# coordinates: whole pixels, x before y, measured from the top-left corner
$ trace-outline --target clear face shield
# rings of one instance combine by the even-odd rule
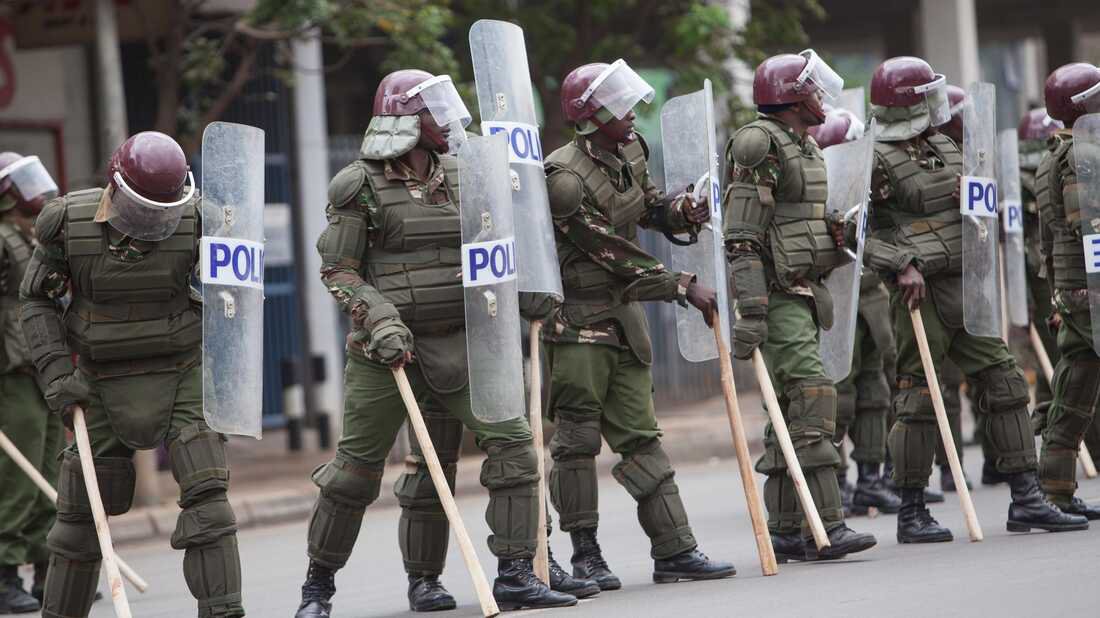
[[[824,60],[819,57],[813,49],[807,49],[798,54],[807,59],[807,63],[796,80],[800,84],[810,84],[822,93],[823,97],[829,100],[836,100],[840,95],[843,89],[844,81]]]
[[[931,126],[940,126],[950,121],[952,114],[950,102],[948,97],[946,80],[945,76],[937,74],[935,79],[929,83],[914,87],[914,93],[923,95],[928,106]]]
[[[142,196],[127,184],[119,172],[115,172],[113,179],[114,190],[110,197],[110,205],[107,216],[107,221],[113,228],[126,235],[140,240],[153,242],[163,240],[174,233],[183,215],[185,205],[191,201],[195,192],[195,185],[193,174],[188,170],[187,182],[180,199],[169,202],[159,202]]]
[[[18,191],[24,202],[31,202],[37,198],[50,199],[56,196],[59,190],[56,184],[37,156],[28,156],[17,161],[0,170],[0,180],[10,178],[14,188]]]
[[[442,75],[428,79],[409,90],[406,94],[410,99],[419,94],[439,127],[449,128],[448,138],[449,152],[457,152],[458,146],[465,142],[465,128],[470,124],[472,117],[456,89],[450,76]]]
[[[618,59],[600,74],[588,87],[581,97],[583,103],[590,98],[606,109],[618,119],[622,119],[640,102],[651,103],[655,94],[654,88],[640,76],[622,59]]]
[[[1100,112],[1100,82],[1081,92],[1071,96],[1071,102],[1083,108],[1086,113],[1095,113]]]

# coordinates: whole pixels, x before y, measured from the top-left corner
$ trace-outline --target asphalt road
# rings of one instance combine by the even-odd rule
[[[648,543],[636,521],[633,502],[608,474],[601,479],[601,541],[611,567],[623,580],[624,588],[581,603],[576,608],[542,611],[567,616],[764,616],[771,618],[790,616],[937,616],[1100,616],[1100,524],[1087,532],[1011,534],[1004,529],[1009,494],[1006,487],[979,487],[972,493],[986,537],[982,543],[969,543],[963,517],[953,494],[932,512],[956,534],[954,543],[902,547],[895,542],[895,517],[852,518],[851,527],[877,535],[879,546],[854,558],[836,562],[783,565],[777,577],[762,577],[733,459],[682,467],[677,477],[701,549],[714,557],[735,561],[739,574],[730,580],[652,585]],[[369,509],[356,549],[347,567],[338,574],[334,613],[339,618],[407,616],[406,581],[396,543],[397,508]],[[292,617],[306,567],[304,523],[244,531],[240,537],[244,576],[244,597],[249,616],[267,618]],[[181,573],[182,553],[171,550],[166,541],[124,548],[125,559],[152,584],[146,595],[129,592],[135,618],[178,618],[196,615]],[[456,544],[452,542],[444,582],[457,597],[459,609],[439,616],[479,616],[479,607]],[[459,506],[491,582],[496,566],[483,541],[488,533],[484,520],[485,493],[460,497]],[[556,531],[550,542],[566,563],[571,550],[567,536]],[[1100,501],[1100,481],[1083,481],[1080,496]],[[971,448],[966,456],[968,472],[977,480],[981,453]],[[113,617],[110,601],[103,600],[91,612],[94,618]]]

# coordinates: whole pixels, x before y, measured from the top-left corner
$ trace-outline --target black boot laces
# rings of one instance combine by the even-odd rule
[[[565,571],[551,554],[548,558],[550,576],[551,580],[561,581],[569,577],[568,573]]]
[[[426,576],[421,578],[420,579],[420,586],[422,586],[425,594],[433,594],[445,591],[444,587],[438,578],[433,576],[431,577]]]
[[[610,571],[609,566],[603,557],[601,549],[597,541],[593,538],[588,544],[584,558],[586,568],[589,573],[599,570]]]
[[[334,576],[335,571],[319,565],[311,564],[308,571],[306,581],[302,587],[302,602],[319,601],[325,603],[329,601],[335,592]]]

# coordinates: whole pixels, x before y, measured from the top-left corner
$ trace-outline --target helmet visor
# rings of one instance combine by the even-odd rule
[[[42,197],[49,199],[55,197],[58,193],[58,187],[37,156],[28,156],[17,161],[0,170],[0,180],[10,179],[24,201],[30,202],[37,198]]]
[[[798,78],[798,84],[810,84],[818,90],[826,97],[831,100],[838,99],[843,89],[844,81],[824,60],[819,57],[813,49],[803,50],[799,55],[807,59],[807,63]]]
[[[107,220],[110,225],[120,232],[134,238],[145,241],[158,241],[168,237],[175,232],[185,210],[185,206],[192,200],[195,190],[193,174],[188,170],[187,186],[180,199],[169,202],[160,202],[146,198],[127,185],[121,174],[116,171],[113,177],[114,190],[110,198],[110,207],[108,211]]]
[[[1086,113],[1093,113],[1100,112],[1100,82],[1097,83],[1081,92],[1071,96],[1071,102],[1082,107]]]
[[[454,123],[458,123],[464,128],[470,124],[472,117],[456,89],[450,76],[442,75],[427,79],[405,93],[410,98],[419,94],[436,122],[441,127],[445,127]]]
[[[591,98],[620,120],[641,101],[649,103],[654,99],[655,89],[640,76],[622,59],[618,59],[600,74],[589,86],[581,98],[583,102]]]
[[[933,81],[913,88],[914,93],[924,95],[929,111],[930,125],[939,126],[949,122],[952,116],[952,111],[947,92],[946,77],[938,73]]]

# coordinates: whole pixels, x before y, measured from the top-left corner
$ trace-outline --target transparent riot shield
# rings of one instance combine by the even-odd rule
[[[465,301],[466,335],[472,409],[475,416],[484,422],[500,422],[525,414],[524,384],[521,343],[521,326],[518,301],[516,245],[513,226],[512,191],[509,180],[506,135],[495,135],[484,137],[472,137],[459,149],[459,191],[462,243],[462,273]]]
[[[518,260],[524,265],[518,274],[518,290],[525,292],[541,292],[553,294],[560,300],[563,296],[553,228],[550,215],[541,144],[534,103],[523,30],[515,24],[493,20],[479,20],[471,27],[469,38],[483,134],[488,135],[504,134],[508,140],[512,201],[516,219],[523,223],[515,229]]]
[[[1094,113],[1080,117],[1075,123],[1073,129],[1073,144],[1081,212],[1081,229],[1090,303],[1093,349],[1100,355],[1100,114]]]
[[[710,203],[711,219],[694,244],[683,246],[671,245],[671,265],[673,270],[696,273],[699,283],[716,289],[721,329],[727,341],[731,331],[728,294],[722,233],[721,193],[712,86],[710,80],[705,80],[703,90],[670,99],[661,109],[661,129],[666,195],[676,195],[691,187],[697,200],[706,196]],[[718,354],[714,334],[696,308],[676,306],[677,341],[681,355],[688,361],[701,362],[717,358]]]
[[[204,130],[201,149],[202,184],[201,195],[202,236],[200,246],[200,275],[203,303],[203,404],[206,423],[217,432],[261,437],[263,364],[264,270],[264,245],[263,228],[265,148],[263,131],[255,127],[215,121]]]
[[[844,89],[840,95],[833,104],[833,107],[847,110],[854,114],[860,121],[866,124],[867,120],[866,115],[866,101],[865,92],[863,87]]]
[[[1001,213],[1004,236],[1003,258],[1004,268],[1004,296],[1009,322],[1014,326],[1027,327],[1029,323],[1027,283],[1025,264],[1024,234],[1018,136],[1016,129],[1006,129],[998,134],[999,159],[998,172],[998,184],[1001,201]]]
[[[997,154],[997,143],[995,119],[995,90],[992,83],[976,82],[970,86],[964,108],[963,176],[960,192],[960,206],[963,217],[963,243],[962,286],[965,330],[974,336],[1002,337],[1002,320],[999,279],[999,243],[997,185],[995,170]]]
[[[859,297],[866,230],[867,205],[870,187],[874,147],[874,132],[872,126],[860,139],[826,148],[823,153],[825,159],[829,192],[825,210],[855,221],[857,243],[854,248],[849,248],[853,261],[830,272],[824,280],[824,284],[831,294],[834,305],[834,322],[831,329],[820,331],[820,351],[826,376],[837,383],[850,374],[858,313]]]

